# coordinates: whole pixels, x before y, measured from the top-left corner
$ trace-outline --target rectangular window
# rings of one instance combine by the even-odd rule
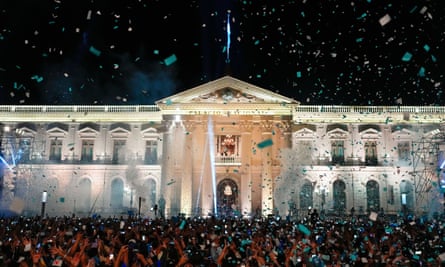
[[[331,142],[331,148],[332,162],[335,163],[343,163],[344,161],[344,141],[342,140],[336,140]]]
[[[62,150],[62,140],[56,139],[52,139],[50,143],[50,151],[49,160],[57,160],[55,161],[61,160],[62,156],[61,154]]]
[[[364,147],[365,149],[365,161],[367,165],[376,165],[378,161],[377,158],[377,145],[376,141],[365,141]]]
[[[155,140],[147,140],[146,143],[145,148],[145,152],[144,163],[149,165],[152,164],[157,164],[157,141]]]
[[[392,185],[388,185],[388,204],[392,204],[390,205],[394,204],[394,186]]]
[[[218,155],[223,157],[226,156],[234,157],[235,156],[239,156],[239,138],[240,136],[228,134],[226,135],[218,135],[216,144],[217,146],[217,151]]]
[[[407,141],[400,141],[402,142],[398,142],[398,154],[399,160],[404,161],[409,161],[411,157],[410,156],[410,143]]]
[[[22,162],[29,162],[30,158],[31,148],[31,140],[27,138],[21,138],[19,142],[19,160]]]
[[[94,159],[93,158],[94,140],[82,140],[81,160],[82,161],[86,162],[90,162]]]
[[[114,140],[113,151],[113,158],[112,160],[114,164],[124,163],[125,161],[125,154],[126,140]]]
[[[239,156],[240,156],[240,135],[225,134],[227,135],[216,135],[216,159],[218,163],[225,163],[230,164],[238,162],[240,160]]]

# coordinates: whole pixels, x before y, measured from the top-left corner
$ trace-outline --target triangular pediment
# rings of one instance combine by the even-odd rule
[[[201,103],[206,104],[241,104],[245,103],[266,104],[299,104],[299,102],[292,99],[273,92],[229,76],[225,76],[221,78],[171,96],[160,100],[155,103],[161,106],[177,104],[197,104]]]
[[[328,135],[330,139],[345,139],[347,138],[349,134],[348,132],[344,130],[339,128],[336,128],[332,130],[328,132],[327,131],[327,136]]]
[[[364,130],[361,132],[360,133],[361,138],[364,139],[377,139],[381,137],[381,132],[380,132],[373,128],[369,128],[365,130]]]
[[[96,138],[99,133],[99,132],[94,129],[93,129],[89,127],[86,127],[79,130],[79,136],[81,136],[81,138]]]
[[[48,130],[47,129],[47,133],[51,138],[56,137],[64,137],[69,133],[63,129],[62,129],[58,127],[54,127],[52,128]]]

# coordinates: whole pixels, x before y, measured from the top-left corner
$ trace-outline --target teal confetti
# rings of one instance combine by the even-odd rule
[[[420,77],[424,77],[425,75],[425,68],[423,67],[422,66],[419,70],[418,74]]]
[[[273,144],[273,143],[272,139],[267,139],[257,144],[257,147],[261,149],[266,148],[264,147],[272,146]]]
[[[164,63],[167,67],[168,66],[176,62],[177,60],[177,58],[175,54],[172,54],[172,55],[164,59]]]
[[[412,58],[412,54],[409,52],[407,52],[403,55],[402,60],[402,61],[407,62],[411,60]]]
[[[30,78],[33,80],[35,80],[39,83],[43,81],[43,77],[36,75],[35,75]]]
[[[297,71],[296,73],[296,77],[299,78],[303,77],[302,76],[301,71]]]
[[[101,55],[101,51],[92,46],[90,46],[89,51],[90,53],[98,57]]]
[[[429,52],[430,48],[428,44],[425,44],[424,47],[423,47],[426,52]]]
[[[298,224],[298,230],[304,234],[304,235],[308,236],[312,233],[311,232],[306,226],[302,224]]]

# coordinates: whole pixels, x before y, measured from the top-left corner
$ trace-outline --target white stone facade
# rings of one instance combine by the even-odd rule
[[[130,214],[145,216],[155,216],[153,209],[155,203],[162,210],[161,198],[165,199],[164,216],[180,214],[193,215],[247,216],[271,214],[301,216],[313,209],[336,215],[349,213],[353,206],[356,213],[383,212],[393,214],[406,211],[418,214],[443,213],[445,130],[445,107],[363,107],[341,106],[305,106],[294,100],[227,76],[161,100],[150,106],[0,106],[2,163],[0,171],[2,204],[0,209],[27,215],[41,214],[41,192],[48,191],[45,213],[52,216],[76,214],[81,215],[97,214],[118,216]]]

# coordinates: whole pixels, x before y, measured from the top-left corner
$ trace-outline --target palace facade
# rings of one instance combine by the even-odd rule
[[[27,215],[40,214],[43,201],[48,215],[122,215],[139,213],[143,216],[154,216],[152,209],[156,204],[165,216],[184,214],[188,216],[219,215],[223,216],[286,215],[299,216],[312,209],[335,214],[349,213],[353,207],[357,213],[382,212],[388,213],[411,212],[417,214],[442,213],[444,208],[445,175],[444,170],[445,132],[445,107],[419,106],[331,106],[302,105],[294,100],[229,76],[216,80],[157,101],[155,105],[143,106],[0,106],[0,136],[1,160],[0,179],[1,209]]]

